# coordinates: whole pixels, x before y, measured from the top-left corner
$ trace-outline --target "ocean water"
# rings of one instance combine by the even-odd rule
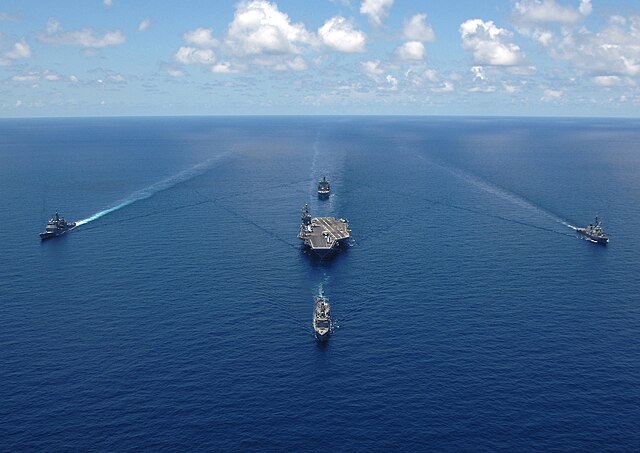
[[[245,117],[231,118],[14,119],[0,121],[0,202],[3,251],[0,263],[0,451],[636,451],[640,450],[640,266],[640,120],[472,118]],[[321,262],[301,249],[297,235],[300,211],[307,202],[313,214],[348,218],[353,232],[349,249]],[[335,328],[326,346],[316,343],[311,330],[313,296],[323,290],[331,301]],[[54,211],[83,225],[59,239],[41,242],[38,234]],[[571,227],[587,225],[598,212],[611,239],[608,247],[579,238]],[[332,182],[331,199],[318,201],[313,190],[323,174]]]

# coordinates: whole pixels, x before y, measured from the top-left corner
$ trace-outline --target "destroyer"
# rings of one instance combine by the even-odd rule
[[[330,195],[330,185],[325,176],[323,176],[323,179],[318,183],[317,194],[318,192],[318,197],[322,199],[328,198]]]
[[[598,215],[596,215],[595,221],[593,224],[589,224],[587,228],[576,228],[577,232],[584,235],[593,241],[599,243],[603,244],[607,244],[609,240],[607,235],[602,228],[600,220]]]
[[[312,250],[321,258],[323,258],[344,245],[350,236],[350,230],[347,220],[330,217],[316,217],[312,218],[309,212],[308,205],[305,205],[302,212],[300,231],[297,237],[302,240],[304,244]]]
[[[40,233],[40,238],[43,240],[51,238],[60,236],[76,227],[76,223],[74,222],[70,223],[68,222],[56,212],[54,217],[49,220],[46,226],[45,231]]]
[[[331,324],[330,305],[327,299],[322,292],[315,300],[315,305],[313,317],[313,327],[316,338],[320,341],[325,341],[330,336]]]

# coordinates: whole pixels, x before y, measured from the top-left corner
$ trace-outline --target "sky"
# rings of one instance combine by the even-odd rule
[[[0,5],[0,117],[46,117],[196,115],[442,115],[639,117],[640,113],[640,2],[636,0],[245,0],[237,1],[215,0],[1,0]]]

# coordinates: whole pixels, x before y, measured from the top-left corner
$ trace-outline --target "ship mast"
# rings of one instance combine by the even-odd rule
[[[307,204],[306,203],[302,211],[301,222],[302,220],[302,225],[307,226],[311,224],[312,217],[311,216],[309,212],[309,209]]]

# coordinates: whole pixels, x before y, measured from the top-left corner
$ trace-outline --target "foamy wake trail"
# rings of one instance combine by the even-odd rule
[[[323,277],[323,279],[318,285],[316,289],[315,294],[316,297],[320,296],[324,294],[324,289],[325,285],[327,285],[329,281],[329,277],[330,276],[325,273]]]
[[[466,175],[465,179],[469,182],[478,187],[501,198],[511,202],[530,211],[540,214],[556,222],[573,229],[575,228],[564,220],[556,215],[540,207],[517,195],[507,191],[490,183],[481,180],[471,175]]]
[[[318,177],[317,173],[318,173],[317,165],[319,154],[318,144],[319,138],[319,132],[318,132],[314,141],[313,146],[313,154],[311,167],[310,180],[312,181],[311,186],[311,193],[314,193],[314,186]]]
[[[114,206],[96,213],[89,217],[76,222],[78,227],[89,223],[141,200],[147,199],[158,193],[171,188],[179,184],[192,179],[202,174],[211,168],[224,155],[220,155],[195,165],[172,176],[133,193],[123,200]]]
[[[449,172],[484,191],[492,194],[526,209],[542,215],[575,231],[576,227],[570,224],[558,216],[544,209],[513,193],[478,178],[459,169],[455,169],[442,165],[435,164]],[[419,156],[421,159],[426,160],[423,156]]]

